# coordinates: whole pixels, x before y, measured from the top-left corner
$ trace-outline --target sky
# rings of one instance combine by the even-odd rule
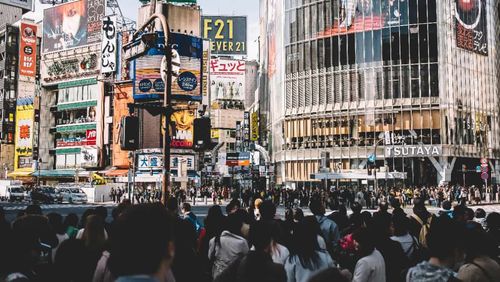
[[[259,0],[197,0],[200,6],[204,15],[247,16],[247,35],[248,57],[250,59],[257,59],[258,49],[259,23]],[[133,20],[137,20],[137,10],[140,5],[139,0],[118,0],[124,16]],[[42,20],[43,10],[44,9],[52,5],[43,5],[37,0],[35,0],[35,12],[25,16],[33,18],[37,21]]]

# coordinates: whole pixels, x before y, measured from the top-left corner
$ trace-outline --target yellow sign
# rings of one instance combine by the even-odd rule
[[[220,134],[219,129],[211,129],[211,139],[218,139],[220,138]]]
[[[259,119],[258,112],[253,112],[251,115],[251,141],[257,141],[259,138]]]
[[[16,115],[15,142],[14,171],[33,171],[32,162],[33,164],[33,137],[34,115],[34,109],[33,104],[26,104],[28,105],[16,106]]]

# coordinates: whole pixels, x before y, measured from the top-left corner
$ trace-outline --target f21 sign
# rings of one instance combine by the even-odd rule
[[[117,46],[116,16],[107,16],[103,18],[102,29],[102,33],[101,56],[101,74],[111,73],[115,72],[117,66],[116,57]]]

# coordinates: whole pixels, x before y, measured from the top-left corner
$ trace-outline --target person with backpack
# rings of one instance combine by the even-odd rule
[[[410,225],[409,230],[411,235],[418,238],[420,245],[427,248],[426,237],[428,232],[431,224],[435,216],[428,212],[425,206],[425,201],[421,198],[415,198],[414,201],[413,214],[410,215]]]
[[[394,215],[392,218],[392,225],[391,227],[393,236],[390,237],[391,240],[398,242],[401,246],[405,254],[409,260],[410,267],[414,265],[421,261],[420,253],[420,246],[418,242],[418,239],[411,235],[408,230],[409,221],[408,217],[401,215]]]
[[[317,220],[320,225],[320,228],[324,239],[327,245],[329,252],[332,252],[333,248],[337,245],[340,238],[340,232],[338,227],[336,223],[325,216],[325,209],[323,205],[320,200],[313,199],[315,200],[311,200],[310,207],[309,205],[311,211]]]
[[[201,230],[203,227],[201,223],[198,220],[196,216],[191,210],[191,205],[188,203],[183,203],[181,210],[184,218],[186,220],[192,224],[196,231],[197,235],[199,235]]]
[[[465,258],[463,248],[465,242],[464,237],[464,226],[459,224],[448,218],[444,217],[440,217],[433,220],[428,233],[427,241],[430,258],[409,269],[406,278],[406,282],[448,282],[461,281],[456,278],[457,274],[455,271],[457,267]]]

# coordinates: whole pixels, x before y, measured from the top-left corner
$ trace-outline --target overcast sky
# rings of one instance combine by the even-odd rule
[[[249,59],[257,59],[258,50],[259,20],[259,0],[198,0],[198,3],[201,7],[204,15],[224,15],[247,16],[247,25],[248,29],[247,37],[248,55]],[[137,10],[141,3],[137,0],[118,0],[119,3],[125,17],[135,20],[137,20]],[[35,14],[26,15],[32,19],[34,16],[37,21],[42,19],[43,10],[51,5],[41,5],[38,0],[35,0]]]

